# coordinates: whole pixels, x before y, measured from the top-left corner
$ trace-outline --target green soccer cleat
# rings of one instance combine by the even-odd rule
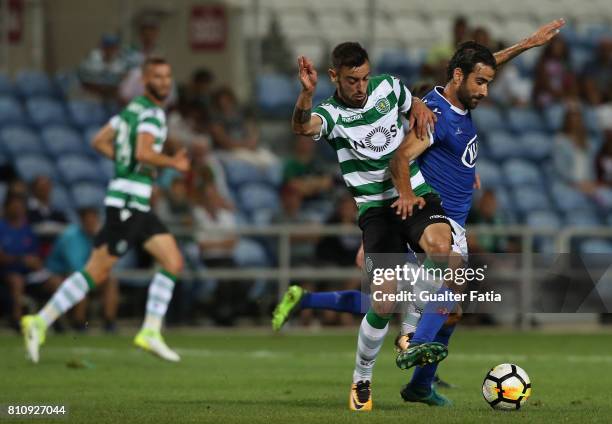
[[[281,300],[274,310],[272,320],[272,327],[274,331],[279,331],[288,320],[291,314],[299,304],[302,298],[307,293],[308,292],[301,287],[296,285],[291,285],[283,296]]]
[[[417,390],[413,388],[406,384],[400,392],[400,394],[404,401],[409,402],[414,402],[423,403],[432,406],[445,407],[452,406],[452,401],[444,396],[440,394],[433,388],[429,391],[423,391]]]
[[[412,345],[407,349],[399,353],[396,359],[396,365],[401,369],[408,369],[417,366],[423,366],[440,362],[448,356],[448,349],[444,344],[435,342]]]
[[[167,346],[160,332],[152,329],[142,329],[136,336],[133,343],[138,347],[159,357],[162,359],[172,362],[180,362],[180,356]]]
[[[25,345],[28,356],[33,363],[39,363],[39,347],[45,342],[46,334],[46,324],[42,317],[35,315],[26,315],[21,318],[21,325],[22,333],[24,337]]]

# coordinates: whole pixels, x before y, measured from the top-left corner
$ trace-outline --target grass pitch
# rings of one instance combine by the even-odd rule
[[[490,422],[501,423],[609,423],[612,416],[612,338],[610,334],[550,334],[534,332],[521,333],[496,330],[472,330],[459,328],[451,341],[450,355],[440,368],[441,376],[460,387],[443,391],[456,403],[452,408],[439,409],[417,404],[406,404],[400,398],[399,389],[409,378],[409,373],[398,370],[394,364],[392,332],[388,336],[375,369],[373,389],[374,411],[370,413],[353,413],[348,410],[348,397],[356,344],[356,331],[324,332],[317,334],[290,333],[274,335],[261,331],[234,331],[205,333],[167,332],[167,341],[183,356],[180,364],[166,363],[131,347],[131,336],[63,335],[49,335],[39,365],[25,362],[21,338],[8,334],[0,335],[0,405],[39,404],[66,405],[70,413],[62,419],[9,418],[0,413],[0,424],[9,422],[140,423],[306,423],[374,423],[413,422],[462,423]],[[519,412],[494,412],[482,399],[481,384],[488,368],[503,362],[516,362],[530,374],[534,395]],[[83,361],[92,367],[71,368],[66,365],[71,360]]]

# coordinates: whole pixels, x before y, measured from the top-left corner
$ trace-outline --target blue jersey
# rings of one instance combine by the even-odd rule
[[[442,200],[442,206],[447,216],[464,227],[467,216],[471,207],[478,145],[476,130],[469,111],[460,109],[452,105],[443,95],[443,87],[436,87],[422,99],[437,116],[437,121],[430,141],[431,145],[417,160],[425,180],[434,190],[438,192]]]
[[[55,242],[51,252],[46,261],[46,268],[54,274],[66,275],[79,270],[84,267],[91,253],[93,242],[92,238],[86,234],[78,224],[74,224],[69,226]]]

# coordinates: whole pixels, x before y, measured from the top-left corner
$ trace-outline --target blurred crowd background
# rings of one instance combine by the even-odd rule
[[[168,149],[189,148],[193,169],[185,175],[167,169],[160,172],[153,200],[154,209],[176,235],[194,278],[185,278],[176,290],[168,323],[232,325],[244,321],[265,324],[278,290],[274,283],[263,278],[230,281],[205,278],[206,270],[278,266],[278,243],[271,237],[240,235],[240,228],[276,225],[327,224],[354,225],[358,212],[342,181],[332,147],[290,134],[289,118],[299,89],[294,65],[298,54],[308,55],[319,67],[318,102],[334,93],[326,72],[330,49],[340,41],[357,40],[369,48],[374,71],[398,76],[420,97],[435,85],[443,85],[447,61],[458,43],[473,39],[497,51],[532,33],[538,26],[564,13],[569,24],[550,45],[524,54],[499,70],[488,100],[473,113],[480,134],[478,169],[483,187],[477,194],[468,225],[485,224],[501,227],[516,224],[529,228],[606,227],[612,224],[612,3],[602,1],[562,2],[431,1],[308,2],[265,0],[224,3],[232,18],[226,21],[228,34],[239,33],[249,80],[234,83],[216,67],[181,65],[181,74],[167,103]],[[167,16],[139,1],[129,17],[130,41],[109,22],[108,31],[96,34],[97,43],[68,69],[13,67],[0,74],[0,315],[14,329],[23,311],[36,309],[67,275],[83,266],[91,248],[92,238],[102,221],[105,186],[113,171],[112,163],[93,152],[90,143],[93,134],[133,97],[142,93],[139,66],[148,55],[169,53],[159,46]],[[88,304],[82,303],[56,329],[86,330],[91,319],[113,332],[118,318],[139,318],[142,314],[148,278],[113,278]],[[360,235],[321,236],[314,233],[291,237],[291,266],[353,266]],[[521,252],[517,238],[478,234],[468,239],[473,253]],[[612,253],[612,241],[603,237],[585,237],[571,247],[581,252]],[[145,253],[133,250],[120,261],[119,270],[149,269],[153,264]],[[348,278],[344,282],[294,281],[313,289],[360,288],[360,279]],[[303,315],[303,322],[335,325],[355,323],[350,315]],[[532,247],[535,252],[555,252],[552,240],[537,240]]]

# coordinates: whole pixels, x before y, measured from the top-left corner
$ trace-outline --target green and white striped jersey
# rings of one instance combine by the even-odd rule
[[[113,179],[109,183],[104,205],[120,208],[126,207],[146,212],[150,210],[150,200],[155,173],[154,167],[139,163],[135,158],[137,135],[141,133],[149,133],[155,137],[154,150],[159,153],[162,151],[167,134],[166,118],[163,110],[145,96],[140,96],[135,98],[117,115],[110,119],[110,124],[116,131],[114,143],[114,160],[115,170]]]
[[[360,215],[371,207],[389,206],[399,196],[392,182],[389,161],[403,140],[404,134],[400,117],[409,111],[412,101],[411,93],[398,78],[387,75],[371,77],[368,86],[368,99],[363,108],[350,108],[333,95],[313,110],[313,114],[320,116],[323,121],[321,133],[313,139],[325,138],[336,151],[342,175],[358,206]],[[425,182],[417,163],[413,161],[410,165],[411,185],[416,195],[421,196],[435,191]]]

